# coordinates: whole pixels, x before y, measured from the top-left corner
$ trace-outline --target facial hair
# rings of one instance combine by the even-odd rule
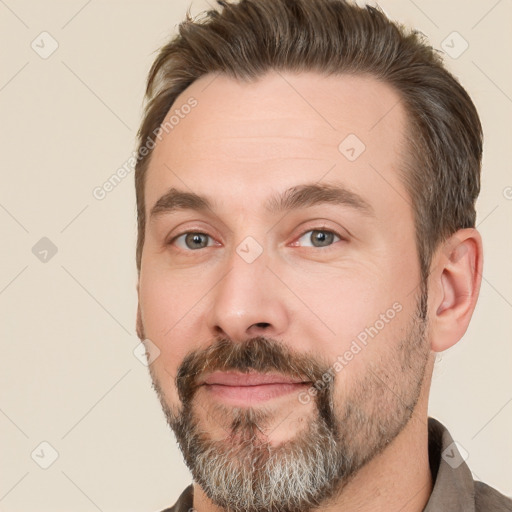
[[[426,337],[427,315],[427,293],[425,287],[418,298],[417,309],[408,326],[407,331],[397,344],[390,340],[390,347],[381,351],[382,357],[377,361],[367,361],[363,375],[355,375],[345,384],[342,392],[336,392],[336,376],[330,382],[324,375],[332,375],[329,364],[314,353],[298,354],[279,341],[260,336],[238,343],[222,338],[203,350],[195,350],[187,355],[180,366],[175,381],[182,407],[170,407],[160,382],[150,367],[153,385],[167,419],[194,479],[213,503],[226,511],[237,512],[308,512],[335,499],[360,469],[388,446],[406,426],[413,412],[420,395],[430,351]],[[277,446],[272,445],[264,431],[274,425],[276,412],[262,407],[229,407],[216,403],[208,404],[208,417],[216,419],[226,434],[220,439],[214,439],[201,419],[195,397],[198,390],[197,376],[215,370],[249,372],[277,372],[294,378],[299,377],[312,383],[327,383],[314,397],[314,413],[305,412],[304,428],[293,437]],[[297,407],[304,406],[297,400]]]

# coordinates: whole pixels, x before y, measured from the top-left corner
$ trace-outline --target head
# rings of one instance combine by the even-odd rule
[[[176,37],[160,51],[148,78],[146,110],[139,133],[139,157],[136,169],[138,228],[137,256],[139,305],[137,327],[139,337],[158,347],[160,355],[150,366],[154,387],[195,479],[217,505],[237,510],[306,510],[330,499],[405,430],[414,414],[425,415],[433,353],[451,347],[466,331],[478,294],[482,261],[481,239],[474,227],[482,148],[481,128],[476,109],[464,89],[443,66],[439,56],[420,35],[393,24],[377,8],[361,8],[341,0],[243,0],[236,4],[225,3],[198,21],[187,18]],[[262,395],[229,396],[211,380],[219,374],[286,376],[288,384],[260,386]],[[286,475],[276,487],[276,475]]]

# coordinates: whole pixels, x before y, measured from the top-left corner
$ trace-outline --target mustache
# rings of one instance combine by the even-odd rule
[[[324,361],[319,360],[318,354],[304,353],[297,353],[281,342],[262,336],[257,336],[243,342],[235,342],[226,338],[217,339],[214,343],[206,348],[193,351],[186,356],[178,369],[175,381],[179,397],[183,404],[189,403],[200,385],[198,380],[201,375],[215,371],[238,371],[242,373],[253,371],[260,373],[276,372],[291,377],[314,383],[322,379],[323,375],[328,371],[329,365]],[[318,393],[326,392],[332,383],[328,383],[326,387]]]

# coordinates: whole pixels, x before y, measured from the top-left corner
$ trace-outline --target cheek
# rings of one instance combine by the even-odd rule
[[[366,366],[372,361],[379,361],[399,343],[408,324],[408,320],[414,313],[414,296],[406,293],[410,291],[408,284],[398,283],[388,264],[385,271],[381,265],[362,264],[352,266],[351,271],[300,275],[294,274],[303,299],[308,309],[316,315],[302,315],[300,322],[303,339],[313,353],[321,350],[329,367],[347,384],[357,378],[358,374],[364,374]],[[319,320],[314,321],[314,316]]]
[[[172,326],[173,315],[175,300],[172,290],[162,279],[158,279],[156,275],[146,273],[141,278],[139,288],[139,298],[146,335],[150,340],[152,335],[159,337]]]
[[[176,327],[194,308],[204,293],[200,281],[192,279],[192,275],[181,272],[173,271],[160,265],[156,262],[155,264],[149,263],[142,268],[139,286],[139,295],[143,320],[148,334],[150,332],[160,337],[172,334]]]
[[[190,324],[194,316],[193,306],[197,301],[196,293],[188,287],[182,287],[174,280],[166,279],[160,274],[147,272],[141,275],[139,287],[139,296],[142,320],[146,337],[154,343],[160,351],[160,355],[154,362],[152,367],[159,379],[174,378],[179,365],[190,350],[192,331]]]
[[[333,269],[316,273],[297,273],[293,276],[294,290],[305,306],[318,318],[320,322],[314,322],[316,333],[323,331],[329,338],[336,340],[333,349],[340,349],[369,324],[374,322],[378,316],[391,306],[393,302],[388,293],[388,286],[382,283],[385,277],[381,269],[375,268],[370,265],[353,265],[347,269]]]

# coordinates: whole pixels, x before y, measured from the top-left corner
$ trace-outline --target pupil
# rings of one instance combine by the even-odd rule
[[[314,231],[313,233],[314,241],[313,243],[315,246],[315,242],[318,242],[318,245],[321,246],[329,245],[332,241],[333,234],[332,233],[328,233],[324,231]]]
[[[205,245],[204,234],[194,233],[192,233],[188,235],[186,240],[189,246],[195,246],[195,248],[200,247],[204,247]]]

